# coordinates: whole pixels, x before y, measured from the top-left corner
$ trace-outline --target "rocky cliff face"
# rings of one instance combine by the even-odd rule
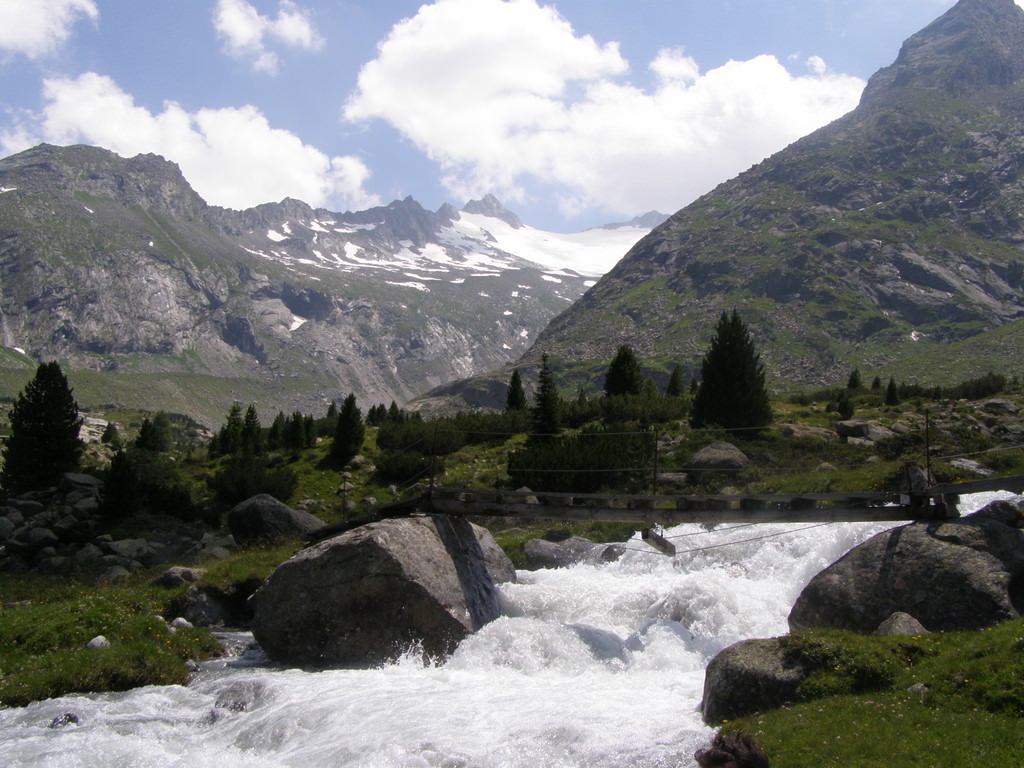
[[[41,146],[0,161],[0,342],[25,354],[13,364],[30,365],[32,360],[61,359],[69,368],[96,372],[99,403],[121,400],[138,406],[179,410],[214,424],[233,400],[256,400],[265,411],[300,409],[319,414],[327,399],[355,392],[362,403],[403,401],[433,386],[499,366],[525,351],[545,323],[584,291],[593,276],[538,263],[506,250],[479,223],[520,223],[491,197],[477,204],[471,227],[451,205],[432,213],[410,198],[366,211],[338,214],[291,199],[239,212],[208,206],[189,186],[175,165],[151,154],[126,160],[100,148]]]
[[[993,352],[1019,356],[1024,344],[1024,12],[1012,0],[965,0],[905,43],[895,63],[873,76],[856,111],[806,137],[681,210],[645,238],[582,299],[548,326],[527,360],[546,352],[565,360],[610,359],[619,344],[630,344],[644,356],[663,356],[696,367],[720,313],[736,307],[751,328],[771,375],[788,383],[836,382],[855,365],[868,370],[904,370],[925,382],[1008,367],[1010,360],[993,359]]]

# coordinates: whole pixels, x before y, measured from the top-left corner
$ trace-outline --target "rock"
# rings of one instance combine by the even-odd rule
[[[533,570],[545,568],[564,568],[586,560],[601,546],[585,538],[575,536],[571,536],[561,541],[553,541],[543,538],[529,540],[525,543],[524,548],[528,569]]]
[[[830,430],[824,428],[795,423],[783,423],[778,425],[779,430],[784,436],[805,439],[811,439],[823,442],[827,442],[834,439],[834,433]]]
[[[914,523],[883,532],[855,548],[814,577],[799,596],[788,618],[791,631],[824,626],[871,633],[894,612],[907,612],[933,631],[977,630],[1024,614],[1024,531],[1000,521],[1011,517],[1003,502],[995,502],[998,506],[958,520]]]
[[[128,577],[130,574],[129,570],[122,566],[118,565],[113,565],[108,568],[97,578],[97,582],[102,584],[120,581]]]
[[[974,460],[963,458],[956,458],[949,461],[950,466],[970,472],[982,476],[992,476],[993,470]]]
[[[47,728],[54,729],[60,729],[72,724],[77,725],[80,723],[80,719],[77,714],[70,712],[66,712],[52,719]]]
[[[233,682],[218,693],[214,706],[218,709],[222,709],[234,712],[242,712],[249,711],[255,707],[265,695],[266,685],[259,681],[251,680]]]
[[[877,636],[895,636],[906,635],[911,636],[927,634],[928,630],[914,617],[904,612],[895,612],[879,625],[873,634]]]
[[[797,688],[806,675],[802,668],[788,663],[782,638],[746,640],[733,644],[719,653],[707,667],[701,709],[704,721],[710,725],[717,726],[724,720],[729,720],[756,712],[779,707],[796,698]]]
[[[191,585],[184,595],[171,601],[169,607],[169,615],[177,615],[197,626],[208,627],[218,626],[235,627],[248,626],[252,619],[252,611],[248,600],[261,583],[259,579],[250,579],[233,585],[227,591],[212,585]]]
[[[366,667],[392,661],[415,646],[435,659],[450,654],[462,638],[501,615],[496,583],[515,580],[515,569],[487,531],[462,519],[437,516],[385,520],[365,525],[304,549],[282,564],[252,597],[254,636],[272,660],[315,667],[340,666]]]
[[[0,544],[4,543],[10,539],[16,528],[16,525],[13,521],[6,517],[0,517]]]
[[[91,639],[86,645],[87,648],[92,649],[102,649],[109,648],[111,644],[107,638],[101,634]]]
[[[104,486],[104,481],[91,475],[79,473],[64,473],[58,487],[61,492],[68,493],[75,491],[83,491],[92,496],[98,496],[101,492]]]
[[[174,566],[166,570],[153,580],[152,585],[170,588],[178,587],[185,584],[199,581],[206,573],[206,569],[178,566]]]
[[[986,412],[998,415],[1017,415],[1021,409],[1015,402],[1006,398],[994,398],[983,403],[982,407]]]
[[[711,471],[734,472],[740,471],[749,464],[749,459],[742,451],[733,444],[723,441],[716,441],[698,451],[691,459],[689,464],[690,468],[696,471]]]
[[[177,617],[171,621],[169,625],[173,630],[186,629],[190,629],[194,628],[194,624],[183,617]]]
[[[268,494],[259,494],[236,505],[228,514],[228,526],[235,540],[241,545],[276,542],[302,538],[313,531],[323,526],[323,522],[309,513],[292,509]]]

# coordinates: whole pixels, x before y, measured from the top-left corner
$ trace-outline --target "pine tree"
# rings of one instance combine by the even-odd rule
[[[361,412],[356,403],[356,396],[350,393],[344,401],[339,413],[338,422],[331,453],[332,457],[339,465],[343,466],[352,460],[361,450],[365,434],[365,426],[363,422]]]
[[[887,385],[884,397],[884,404],[888,406],[894,406],[899,404],[900,400],[897,385],[893,377],[891,376]]]
[[[538,386],[535,396],[535,403],[533,411],[534,431],[541,435],[555,435],[560,431],[561,419],[561,407],[559,393],[549,363],[548,356],[545,352],[542,356],[542,361],[538,379]]]
[[[628,395],[639,395],[643,387],[643,379],[638,361],[631,347],[623,344],[618,350],[609,367],[605,378],[604,391],[607,396]]]
[[[715,335],[702,362],[701,382],[694,401],[691,422],[694,427],[719,426],[728,429],[759,428],[771,423],[772,414],[765,382],[764,368],[746,327],[734,309],[731,314],[723,313],[716,327]]]
[[[265,443],[261,425],[255,405],[251,403],[246,412],[243,423],[241,439],[241,453],[252,456],[263,454],[265,450]]]
[[[847,384],[847,390],[857,390],[861,389],[862,385],[861,375],[858,368],[854,368],[849,377]]]
[[[506,410],[511,411],[519,411],[526,410],[527,406],[527,400],[519,371],[516,368],[513,372],[509,382],[506,403]]]
[[[138,435],[134,443],[134,447],[156,453],[163,453],[170,449],[172,442],[172,435],[170,421],[166,413],[158,412],[152,420],[144,418]]]
[[[2,479],[4,487],[12,494],[49,487],[56,483],[62,474],[77,469],[82,445],[78,434],[82,423],[73,393],[58,363],[51,362],[39,365],[34,377],[19,395],[10,413],[10,436],[7,441]]]
[[[267,442],[268,446],[272,451],[283,447],[284,434],[286,423],[286,417],[284,413],[280,411],[275,417],[269,430],[268,429]]]
[[[224,423],[218,433],[215,443],[211,445],[211,454],[232,455],[241,450],[244,425],[240,404],[236,401],[231,407]]]
[[[665,390],[665,395],[669,397],[680,397],[683,393],[683,384],[681,367],[677,364],[673,369]]]

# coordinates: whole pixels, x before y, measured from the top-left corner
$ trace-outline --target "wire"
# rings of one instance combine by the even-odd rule
[[[674,558],[682,555],[696,553],[738,544],[754,542],[785,535],[793,534],[829,525],[832,524],[828,522],[806,526],[798,529],[782,531],[749,538],[741,539],[698,547],[675,552]],[[661,555],[661,553],[647,549],[643,549],[632,547],[623,547],[624,550],[656,555]],[[743,527],[745,526],[736,526],[733,528]],[[726,530],[732,530],[732,528]]]

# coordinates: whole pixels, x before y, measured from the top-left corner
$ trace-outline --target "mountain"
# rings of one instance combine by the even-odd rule
[[[989,370],[1016,371],[1024,342],[1024,12],[1011,0],[964,0],[904,43],[894,63],[872,76],[857,109],[781,151],[684,208],[645,237],[581,299],[550,323],[522,362],[534,365],[544,351],[561,362],[609,361],[620,344],[630,344],[641,357],[677,361],[695,372],[721,312],[736,308],[748,324],[776,386],[842,382],[852,368],[939,383]]]
[[[335,213],[289,199],[238,212],[207,205],[189,186],[176,165],[152,154],[125,159],[100,148],[40,146],[0,160],[0,345],[0,392],[13,395],[39,360],[59,359],[68,371],[82,404],[110,403],[181,411],[210,424],[218,423],[232,401],[257,401],[265,415],[296,409],[319,414],[328,400],[354,391],[362,404],[405,400],[436,385],[497,367],[523,353],[549,319],[566,307],[649,229],[634,227],[603,234],[558,235],[526,227],[492,197],[469,203],[463,213],[446,204],[433,213],[410,198],[361,212]]]

